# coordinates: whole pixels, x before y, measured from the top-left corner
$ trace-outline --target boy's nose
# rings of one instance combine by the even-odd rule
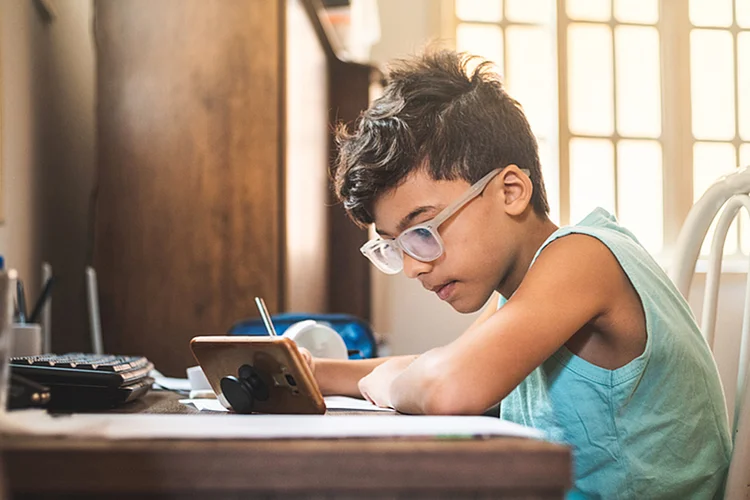
[[[428,262],[424,262],[417,260],[405,253],[404,252],[403,261],[403,270],[405,275],[409,278],[417,278],[420,274],[428,272],[432,269],[432,264]]]

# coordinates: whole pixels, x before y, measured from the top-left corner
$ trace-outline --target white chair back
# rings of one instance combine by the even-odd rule
[[[713,352],[715,343],[716,315],[724,245],[730,225],[743,206],[750,214],[750,166],[718,179],[695,204],[691,209],[677,239],[674,264],[669,273],[682,295],[687,299],[703,241],[713,220],[720,213],[711,245],[702,310],[701,330]],[[741,334],[739,360],[737,375],[737,386],[732,425],[734,447],[724,499],[750,499],[750,263],[750,259]]]

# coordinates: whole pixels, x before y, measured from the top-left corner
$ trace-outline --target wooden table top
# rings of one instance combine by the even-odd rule
[[[409,497],[442,498],[516,496],[520,498],[561,498],[571,483],[571,461],[569,448],[543,441],[517,438],[457,439],[411,439],[236,440],[134,440],[78,439],[5,436],[0,446],[4,457],[10,491],[24,498],[48,498],[63,494],[94,498],[104,494],[109,498],[146,493],[155,498],[241,498],[266,497],[303,498],[312,493],[327,498],[345,498],[349,495],[393,498],[405,495]],[[117,411],[127,413],[203,413],[178,403],[180,396],[169,392],[153,391],[142,399]],[[216,413],[217,420],[225,413]],[[341,414],[362,412],[335,412]]]

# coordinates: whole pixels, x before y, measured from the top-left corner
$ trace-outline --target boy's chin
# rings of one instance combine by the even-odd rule
[[[461,297],[453,301],[449,301],[450,306],[455,310],[460,313],[464,314],[468,314],[476,312],[481,309],[484,304],[484,301],[473,301],[466,297]]]

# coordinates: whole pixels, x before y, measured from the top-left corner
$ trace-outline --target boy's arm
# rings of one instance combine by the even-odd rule
[[[372,372],[375,368],[388,361],[399,359],[395,363],[402,364],[404,369],[414,360],[416,356],[408,355],[377,358],[362,360],[335,360],[318,358],[309,361],[313,368],[314,374],[323,395],[344,395],[352,397],[362,397],[358,384],[361,379]],[[497,308],[498,296],[495,292],[484,310],[471,325],[467,332],[472,330],[492,315]]]
[[[471,329],[447,346],[429,351],[408,366],[389,386],[390,404],[400,411],[407,413],[448,414],[480,414],[508,394],[527,376],[587,323],[606,312],[620,292],[622,272],[615,258],[603,244],[589,236],[571,235],[551,243],[542,253],[528,272],[510,301],[482,324]]]
[[[475,320],[467,329],[462,335],[464,335],[473,330],[483,323],[488,319],[496,312],[500,296],[498,292],[493,292],[483,311],[480,314]]]
[[[369,374],[374,369],[381,364],[397,358],[403,358],[405,363],[407,357],[410,362],[415,356],[394,356],[359,360],[339,360],[316,358],[312,361],[313,372],[321,392],[324,396],[331,395],[340,395],[361,398],[362,396],[358,387],[359,380]]]

